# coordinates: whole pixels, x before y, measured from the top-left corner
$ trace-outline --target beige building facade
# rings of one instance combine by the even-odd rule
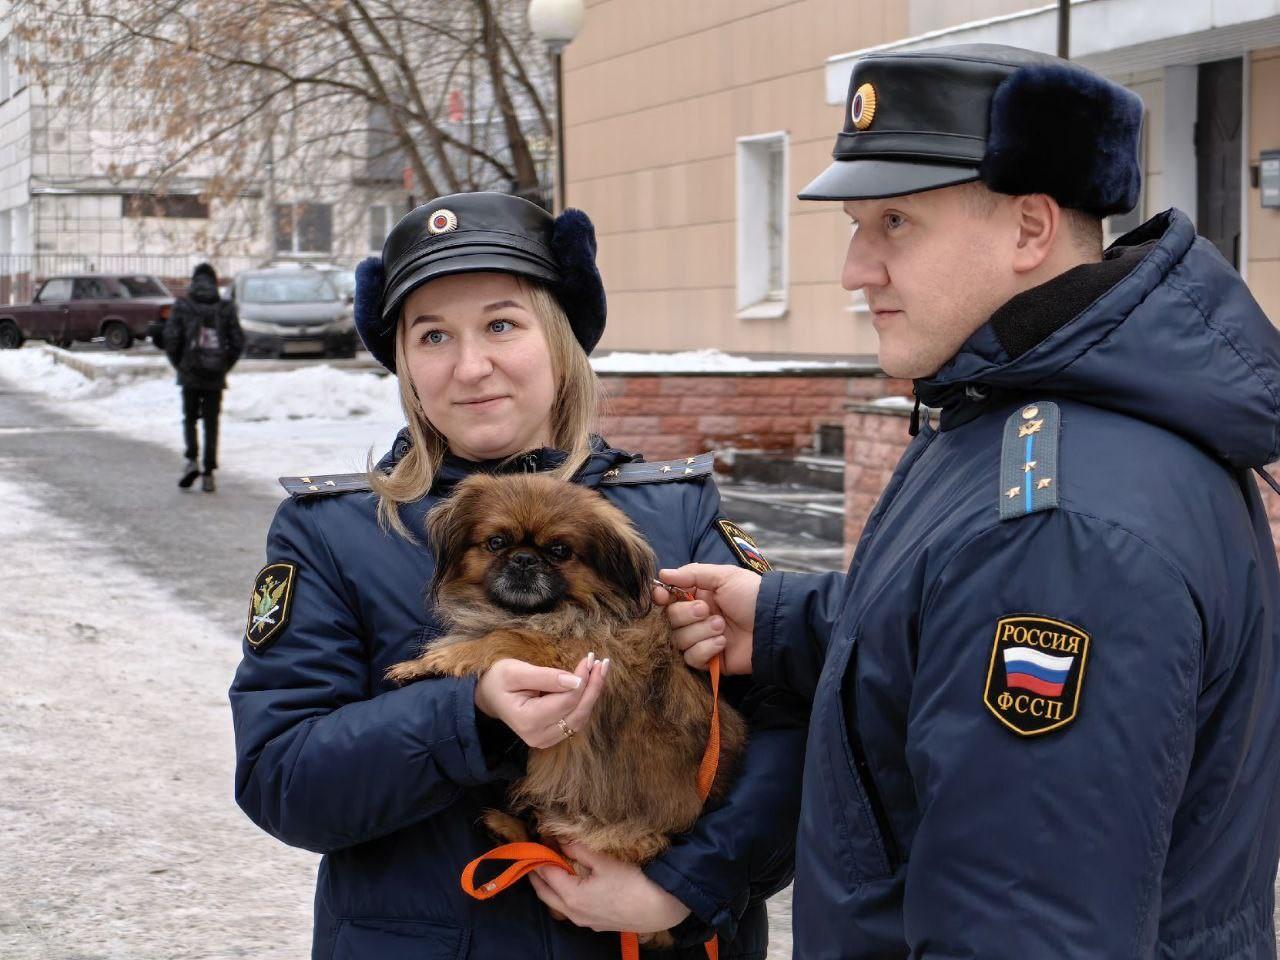
[[[850,226],[836,204],[797,201],[794,194],[828,162],[853,62],[872,49],[920,49],[951,43],[1002,43],[1055,52],[1057,4],[1014,0],[589,0],[583,32],[564,54],[567,201],[590,212],[598,228],[601,266],[610,294],[610,320],[602,348],[657,350],[717,347],[738,351],[829,355],[875,353],[875,335],[861,298],[843,291],[837,282]],[[1280,196],[1262,187],[1280,182],[1280,0],[1073,0],[1072,57],[1138,92],[1147,107],[1142,148],[1145,188],[1137,211],[1107,226],[1114,236],[1172,205],[1185,210],[1240,270],[1268,314],[1280,323],[1280,204]]]

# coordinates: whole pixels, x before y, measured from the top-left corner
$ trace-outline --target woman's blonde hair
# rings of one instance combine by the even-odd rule
[[[600,397],[599,382],[558,301],[544,285],[516,277],[522,291],[529,297],[533,313],[538,319],[548,347],[556,387],[550,418],[551,446],[566,453],[566,460],[551,474],[569,480],[590,456],[592,431],[596,422]],[[409,374],[405,347],[406,331],[402,321],[396,330],[396,367],[402,408],[406,419],[412,447],[387,475],[369,464],[370,486],[379,499],[378,516],[380,524],[411,540],[415,539],[402,520],[398,507],[426,497],[448,450],[448,440],[426,419]]]

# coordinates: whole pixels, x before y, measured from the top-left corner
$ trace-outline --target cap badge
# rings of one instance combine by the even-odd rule
[[[858,130],[866,130],[873,121],[877,105],[877,97],[875,87],[870,83],[862,83],[855,92],[850,107],[851,120]]]
[[[456,230],[458,225],[457,216],[451,211],[447,209],[439,209],[433,213],[427,225],[429,233],[433,235],[438,235]]]

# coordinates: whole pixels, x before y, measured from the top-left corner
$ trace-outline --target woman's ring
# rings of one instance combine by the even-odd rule
[[[576,731],[569,727],[566,718],[562,718],[557,721],[557,724],[567,740],[571,738],[575,735]]]

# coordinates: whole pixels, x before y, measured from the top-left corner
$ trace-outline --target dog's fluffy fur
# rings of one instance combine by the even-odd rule
[[[605,688],[585,731],[550,748],[530,751],[526,775],[510,788],[510,813],[531,819],[538,836],[556,842],[574,841],[628,862],[645,863],[667,847],[671,835],[690,829],[703,807],[694,782],[708,737],[712,698],[706,679],[688,669],[673,644],[665,614],[651,603],[649,586],[656,562],[652,550],[621,511],[590,489],[546,477],[477,475],[466,480],[428,518],[428,534],[438,562],[432,592],[448,634],[432,642],[419,658],[393,666],[387,676],[402,683],[433,675],[479,675],[504,657],[571,671],[589,650],[612,661]],[[721,794],[746,738],[743,720],[731,707],[721,704],[721,759],[711,796]],[[485,821],[502,840],[526,839],[519,821],[494,810]]]

